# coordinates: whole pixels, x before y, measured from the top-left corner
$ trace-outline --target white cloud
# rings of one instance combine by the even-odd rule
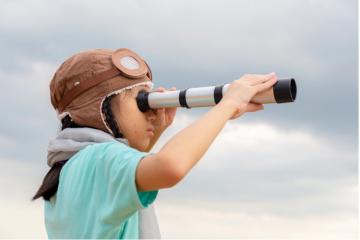
[[[242,237],[256,237],[265,236],[276,239],[280,237],[306,239],[329,239],[333,236],[352,236],[356,234],[357,198],[357,152],[353,152],[338,142],[298,130],[283,130],[266,123],[244,124],[240,118],[227,124],[202,159],[181,183],[171,189],[161,190],[157,204],[160,209],[159,218],[163,218],[164,230],[169,237],[199,236],[204,237],[216,236],[221,237],[231,236]],[[155,147],[155,153],[177,132],[197,120],[183,111],[179,112],[174,124]],[[207,211],[212,217],[204,216],[201,211]],[[229,226],[225,223],[230,222],[234,224]]]
[[[0,210],[1,214],[0,219],[0,238],[47,238],[44,225],[43,208],[43,203],[40,199],[34,202],[30,200],[39,186],[41,182],[44,173],[44,169],[35,164],[20,162],[14,159],[6,159],[2,158],[0,161],[1,165],[0,172],[0,188],[2,192],[2,196],[0,199]]]
[[[226,168],[230,166],[240,169],[270,169],[287,167],[291,166],[298,167],[309,166],[326,168],[326,165],[352,167],[356,162],[357,153],[350,150],[345,146],[333,139],[328,139],[320,135],[315,135],[308,130],[295,128],[292,130],[283,130],[270,124],[265,122],[247,123],[242,123],[243,116],[235,120],[229,121],[213,143],[203,158],[206,163],[204,167],[210,170],[218,170]],[[178,113],[173,124],[162,137],[155,147],[153,151],[160,151],[162,145],[178,132],[198,119],[184,112],[192,110],[179,109]],[[220,152],[222,160],[216,158]]]
[[[180,204],[175,205],[163,203],[156,205],[156,210],[163,238],[224,238],[251,239],[270,239],[321,240],[350,239],[356,239],[357,235],[356,227],[357,223],[355,218],[349,218],[345,216],[339,216],[335,218],[328,218],[320,216],[312,216],[301,218],[285,218],[267,214],[255,215],[243,213],[224,208],[222,207],[228,203],[224,202],[213,203],[212,205],[194,204],[190,205]]]
[[[26,199],[13,198],[9,198],[5,196],[1,198],[0,203],[0,210],[1,214],[0,223],[0,238],[27,238],[46,239],[47,237],[44,225],[43,209],[43,203],[40,201],[33,203]]]

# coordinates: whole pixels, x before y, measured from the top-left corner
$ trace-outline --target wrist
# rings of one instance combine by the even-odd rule
[[[235,114],[244,113],[246,112],[245,108],[239,108],[238,103],[232,101],[226,100],[224,101],[220,101],[216,106],[220,108],[228,118],[229,120]]]

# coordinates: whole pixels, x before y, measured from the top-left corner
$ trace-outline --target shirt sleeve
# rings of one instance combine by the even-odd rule
[[[112,143],[101,144],[102,151],[103,155],[100,164],[97,164],[97,171],[100,171],[100,175],[104,182],[99,184],[104,184],[106,197],[105,196],[106,205],[109,206],[111,211],[123,217],[129,216],[138,210],[145,208],[155,201],[158,191],[159,190],[143,192],[138,192],[135,179],[137,166],[144,157],[153,153],[142,152],[118,142],[110,142]]]

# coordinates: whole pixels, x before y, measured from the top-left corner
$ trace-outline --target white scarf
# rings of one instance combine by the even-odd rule
[[[114,139],[124,144],[129,145],[128,140],[124,138],[115,138],[111,135],[103,131],[97,129],[89,128],[66,128],[58,133],[56,137],[49,141],[48,149],[47,162],[50,167],[51,167],[57,162],[69,159],[74,155],[80,150],[87,146],[92,144],[113,141]],[[154,209],[153,204],[152,204],[146,208],[139,211],[139,231],[141,239],[148,238],[154,238],[158,239],[161,238],[158,224]]]

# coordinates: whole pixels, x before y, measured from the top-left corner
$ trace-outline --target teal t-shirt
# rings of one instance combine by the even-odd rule
[[[139,231],[138,210],[146,207],[154,201],[157,195],[158,191],[138,192],[136,187],[135,178],[136,169],[141,159],[145,156],[152,153],[141,152],[117,141],[93,144],[86,147],[77,153],[65,164],[60,173],[59,184],[57,192],[49,201],[45,201],[45,222],[47,233],[49,238],[110,238],[114,239],[129,238],[139,238]]]

